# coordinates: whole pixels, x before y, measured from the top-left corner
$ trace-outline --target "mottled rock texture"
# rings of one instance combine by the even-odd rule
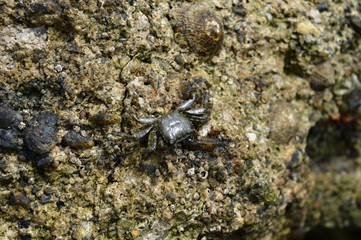
[[[73,1],[69,0],[0,0],[0,153],[0,239],[263,239],[282,239],[308,231],[316,226],[335,228],[361,228],[361,190],[359,186],[361,175],[361,39],[361,6],[358,0],[336,1],[236,1],[210,0],[206,1],[134,0]],[[136,119],[161,117],[191,98],[195,99],[193,108],[202,108],[205,104],[210,108],[208,121],[192,122],[195,132],[190,139],[171,145],[164,142],[160,133],[155,130],[136,140],[133,134],[147,128]],[[155,133],[158,137],[157,148],[151,152],[147,146]],[[47,115],[57,119],[52,123],[38,120]]]

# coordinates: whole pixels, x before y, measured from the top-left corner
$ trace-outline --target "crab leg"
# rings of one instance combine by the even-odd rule
[[[188,109],[193,105],[196,98],[195,94],[194,93],[192,99],[187,100],[180,104],[176,109],[179,111],[184,111]]]
[[[154,127],[153,125],[149,127],[139,131],[133,134],[132,133],[132,137],[136,139],[140,139],[147,135],[153,128]]]
[[[147,125],[152,124],[156,122],[157,118],[139,118],[135,116],[133,116],[136,121],[142,124],[146,124]]]
[[[195,109],[190,109],[184,112],[191,115],[195,115],[199,116],[204,114],[207,110],[206,108],[193,108]]]

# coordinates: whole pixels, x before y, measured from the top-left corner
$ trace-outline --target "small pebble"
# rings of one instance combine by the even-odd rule
[[[21,140],[19,140],[19,137],[16,131],[10,130],[6,130],[0,129],[0,148],[11,150],[16,150],[21,148]]]
[[[56,143],[56,139],[57,129],[56,125],[57,123],[57,115],[47,112],[42,114],[36,119],[36,123],[33,123],[33,125],[27,128],[26,128],[24,137],[25,143],[29,150],[39,154],[43,154],[51,151],[54,147]]]
[[[11,195],[9,201],[11,204],[24,207],[26,209],[28,209],[30,205],[30,201],[28,197],[26,195],[22,194],[17,194],[19,195]]]
[[[36,166],[39,168],[46,168],[51,167],[54,161],[54,159],[50,156],[44,156],[46,157],[42,157],[38,159],[36,159]]]
[[[96,124],[99,125],[103,126],[106,125],[110,125],[121,121],[120,117],[117,116],[113,114],[102,113],[98,113],[93,116],[92,116],[90,120]]]
[[[29,221],[31,220],[27,220],[23,219],[24,220],[21,220],[19,224],[19,228],[28,228],[29,227],[31,222]]]
[[[247,10],[242,6],[244,5],[237,5],[233,6],[233,12],[238,15],[242,17],[246,17],[247,15]]]
[[[51,151],[55,145],[56,136],[57,128],[53,126],[39,125],[40,126],[35,126],[27,128],[24,139],[27,147],[28,147],[28,149],[34,152],[41,154],[46,153]]]
[[[57,209],[59,210],[64,207],[65,207],[65,203],[62,201],[57,201],[56,204]]]
[[[319,3],[316,5],[316,7],[320,12],[323,12],[328,11],[329,7],[329,5],[327,1],[324,1]]]
[[[45,196],[41,199],[41,203],[44,204],[49,203],[51,200],[51,196]]]
[[[22,116],[17,112],[10,108],[6,107],[0,107],[0,129],[7,129],[11,127],[9,126],[15,125],[19,125],[23,120]]]
[[[64,135],[63,142],[64,144],[74,149],[85,149],[90,148],[94,146],[94,141],[88,136],[84,136],[80,133],[73,130],[69,130],[65,136]]]

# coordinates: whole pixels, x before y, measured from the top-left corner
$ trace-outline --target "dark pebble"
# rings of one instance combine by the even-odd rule
[[[29,235],[22,235],[24,236],[20,236],[19,240],[31,240],[31,236]]]
[[[17,150],[21,148],[20,142],[19,141],[19,137],[16,131],[12,130],[6,130],[0,129],[0,148],[6,149],[9,150]]]
[[[237,6],[233,6],[233,12],[238,15],[242,17],[246,17],[247,15],[247,10],[241,5],[235,5]]]
[[[259,182],[252,186],[249,193],[250,194],[250,198],[252,202],[260,203],[260,202],[264,201],[267,195],[269,190],[269,186],[267,183],[263,182]]]
[[[32,194],[35,195],[39,192],[39,188],[35,186],[34,186],[31,191]]]
[[[56,135],[57,129],[55,126],[51,126],[39,125],[40,126],[35,126],[28,128],[27,129],[25,133],[25,138],[24,136],[25,143],[29,150],[41,154],[46,153],[51,151],[55,145]]]
[[[12,205],[22,206],[23,207],[27,209],[30,207],[30,201],[25,195],[21,194],[17,195],[11,195],[9,201]]]
[[[178,65],[183,66],[185,63],[183,57],[180,55],[176,55],[175,57],[175,61]]]
[[[238,42],[242,43],[244,42],[246,38],[244,34],[243,34],[241,30],[237,29],[236,31],[235,29],[236,34],[236,38]]]
[[[50,188],[48,188],[44,190],[44,194],[49,196],[53,194],[54,192],[55,194],[55,190]]]
[[[176,201],[176,197],[174,193],[173,192],[169,192],[171,193],[168,193],[166,197],[168,198],[166,199],[173,203]]]
[[[45,196],[41,199],[41,203],[44,204],[49,203],[51,200],[51,196]]]
[[[28,228],[29,227],[31,222],[28,220],[22,219],[24,220],[21,220],[19,224],[19,228]]]
[[[26,187],[28,185],[27,181],[22,180],[24,179],[19,179],[19,186],[22,187]]]
[[[348,110],[352,112],[357,111],[361,106],[361,89],[354,89],[349,93],[345,95],[344,94],[343,100],[346,102]]]
[[[56,139],[57,129],[56,125],[57,123],[57,115],[50,113],[44,113],[36,119],[38,125],[34,125],[27,128],[25,132],[25,138],[24,136],[25,143],[29,150],[39,154],[43,154],[51,151],[54,147],[56,143]]]
[[[0,128],[2,129],[6,129],[13,125],[18,125],[23,119],[21,115],[17,112],[10,108],[6,107],[0,107]]]
[[[216,173],[215,177],[217,181],[221,183],[225,182],[226,178],[226,174],[224,170],[218,170]]]
[[[140,167],[140,171],[144,172],[145,173],[149,176],[153,178],[157,177],[156,176],[156,169],[157,169],[154,165],[148,164],[141,164]]]
[[[318,3],[316,6],[316,7],[320,12],[324,12],[329,10],[329,5],[327,1],[325,1]]]
[[[56,204],[58,210],[59,210],[64,207],[65,207],[65,203],[62,201],[57,201]]]
[[[98,125],[108,125],[113,124],[117,122],[120,122],[120,118],[112,114],[103,113],[99,113],[91,117],[91,121]]]
[[[13,179],[13,176],[11,174],[7,174],[3,175],[5,174],[0,174],[0,184],[4,184],[5,185],[11,183]]]
[[[35,160],[37,161],[35,162],[37,167],[40,168],[47,168],[52,167],[52,165],[54,161],[54,159],[53,158],[49,156],[44,156],[46,157],[42,157]]]
[[[37,27],[33,29],[35,30],[34,31],[35,35],[39,36],[44,34],[47,33],[48,29],[44,27]],[[38,50],[40,49],[36,49],[33,51]]]
[[[332,85],[330,83],[329,85],[328,79],[327,79],[322,76],[317,74],[313,74],[312,76],[311,74],[309,81],[310,79],[310,86],[313,90],[318,91],[323,91],[328,87]]]
[[[84,136],[79,133],[74,131],[75,130],[71,130],[67,132],[63,139],[63,143],[67,146],[68,146],[74,149],[83,149],[90,148],[94,146],[94,141],[88,136]]]

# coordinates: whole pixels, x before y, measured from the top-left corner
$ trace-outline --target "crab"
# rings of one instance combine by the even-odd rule
[[[145,139],[148,135],[148,149],[152,151],[156,150],[158,146],[158,141],[159,139],[168,145],[172,146],[185,140],[189,141],[193,141],[192,138],[196,132],[195,125],[196,123],[200,124],[206,122],[209,118],[209,107],[208,103],[209,99],[208,91],[206,91],[203,101],[203,106],[198,108],[192,108],[197,100],[195,93],[191,98],[181,103],[180,105],[163,116],[151,118],[139,118],[134,116],[135,120],[140,123],[146,125],[146,127],[139,131],[132,134],[132,138],[139,140]]]

